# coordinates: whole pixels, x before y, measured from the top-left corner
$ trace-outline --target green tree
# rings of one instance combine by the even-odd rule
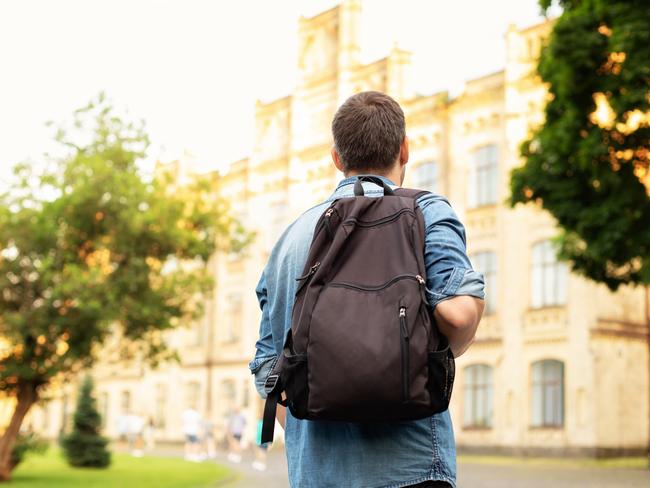
[[[526,163],[513,171],[511,182],[511,204],[536,202],[555,217],[561,229],[559,238],[560,256],[570,261],[573,270],[614,290],[623,284],[650,284],[650,201],[649,196],[650,120],[648,113],[650,106],[650,9],[646,0],[559,0],[563,12],[556,21],[548,43],[542,51],[538,67],[539,74],[548,87],[549,99],[545,109],[545,121],[522,146],[521,153]],[[552,0],[539,0],[543,9],[551,8]]]
[[[108,440],[100,435],[101,417],[96,407],[96,402],[92,395],[93,385],[91,377],[86,375],[81,385],[74,415],[72,432],[64,437],[61,442],[64,452],[69,464],[76,467],[96,467],[103,468],[109,466],[111,459],[110,453],[107,448]]]
[[[0,480],[10,479],[12,448],[24,417],[47,385],[90,366],[97,351],[111,333],[119,333],[123,344],[138,344],[140,355],[154,362],[168,356],[162,332],[181,323],[195,319],[202,313],[201,298],[213,285],[205,264],[217,247],[237,251],[251,238],[230,215],[226,203],[216,195],[213,182],[200,177],[181,187],[171,177],[146,177],[139,168],[149,142],[143,124],[123,120],[102,95],[75,113],[71,126],[58,128],[56,138],[68,150],[37,173],[30,164],[17,165],[15,172],[16,184],[0,196],[0,390],[15,398],[15,411],[0,441]]]
[[[26,458],[28,454],[43,454],[47,451],[49,444],[46,440],[41,438],[33,432],[29,432],[25,433],[21,433],[18,435],[12,451],[11,461],[10,461],[12,470]]]

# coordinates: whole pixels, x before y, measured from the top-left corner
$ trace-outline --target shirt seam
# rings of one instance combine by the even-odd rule
[[[422,477],[403,482],[399,482],[395,484],[384,485],[379,488],[402,488],[411,486],[416,484],[421,483],[428,481],[441,481],[449,483],[453,487],[451,488],[456,488],[456,484],[453,479],[445,475],[438,476],[431,474]]]
[[[277,362],[277,354],[271,354],[273,355],[262,356],[254,358],[248,365],[250,370],[252,374],[256,374],[264,363],[269,360],[275,358]]]
[[[454,267],[452,273],[447,282],[447,283],[440,293],[442,295],[452,295],[458,288],[468,268],[460,267]]]

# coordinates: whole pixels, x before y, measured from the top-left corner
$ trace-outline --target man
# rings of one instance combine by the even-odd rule
[[[346,176],[328,200],[307,211],[287,229],[273,249],[256,290],[262,312],[260,331],[255,357],[249,366],[255,376],[256,386],[261,395],[265,396],[263,385],[281,352],[287,331],[290,327],[293,301],[296,290],[296,279],[303,270],[317,220],[334,199],[354,196],[353,187],[358,175],[372,174],[380,177],[392,187],[402,184],[409,155],[403,111],[388,95],[376,92],[364,92],[350,97],[337,111],[332,124],[334,146],[331,152],[334,166]],[[417,421],[386,423],[354,423],[299,420],[278,406],[278,419],[284,428],[290,483],[292,487],[358,487],[380,488],[413,486],[441,487],[455,486],[456,469],[453,431],[448,411]],[[466,254],[464,229],[446,199],[428,193],[417,200],[423,214],[426,231],[425,242],[426,294],[439,330],[448,338],[455,357],[465,352],[472,342],[484,307],[483,276],[473,270]],[[365,195],[380,196],[384,189],[370,182],[363,182]]]

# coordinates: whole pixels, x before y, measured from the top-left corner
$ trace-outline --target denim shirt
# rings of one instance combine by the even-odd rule
[[[301,420],[294,418],[287,408],[285,431],[285,441],[290,485],[295,488],[316,487],[359,488],[402,487],[430,480],[446,481],[455,487],[456,469],[456,453],[451,419],[448,411],[421,420],[395,423],[355,423]],[[258,392],[264,397],[263,384],[282,350],[286,334],[290,327],[293,303],[297,285],[295,278],[302,274],[317,221],[333,200],[353,196],[353,187],[356,177],[350,177],[341,181],[333,194],[324,202],[307,211],[288,227],[274,247],[256,289],[262,313],[259,338],[254,359],[249,364]],[[438,195],[426,194],[416,201],[422,210],[426,229],[425,236],[426,296],[432,308],[445,299],[460,295],[484,298],[484,280],[482,275],[473,270],[466,253],[466,242],[464,228],[446,199]],[[371,196],[381,196],[384,189],[370,182],[363,182],[364,194]],[[393,188],[393,183],[382,177]]]

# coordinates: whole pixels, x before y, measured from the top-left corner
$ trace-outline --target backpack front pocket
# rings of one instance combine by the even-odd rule
[[[455,375],[455,363],[452,351],[446,338],[441,336],[440,350],[428,352],[428,364],[429,374],[428,389],[430,393],[431,401],[431,407],[435,414],[447,410],[450,401]]]
[[[322,290],[311,317],[307,350],[309,361],[309,411],[316,420],[379,421],[404,420],[426,415],[429,410],[429,396],[426,388],[428,332],[421,324],[419,309],[421,305],[420,282],[415,275],[400,275],[380,285],[363,285],[347,282],[331,283]]]
[[[308,387],[308,382],[307,377],[308,371],[306,354],[289,355],[285,354],[285,364],[283,374],[283,381],[284,387],[287,397],[287,405],[290,409],[295,418],[303,419],[307,417]]]

